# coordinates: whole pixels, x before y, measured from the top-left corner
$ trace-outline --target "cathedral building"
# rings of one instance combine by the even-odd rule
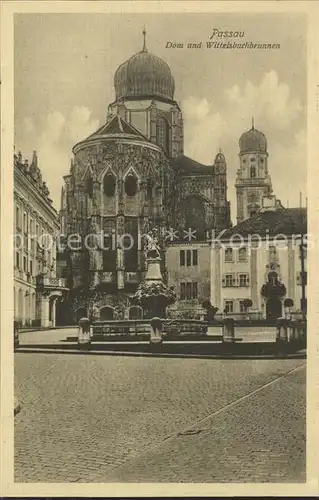
[[[209,166],[203,165],[184,155],[184,140],[182,111],[174,97],[175,85],[171,70],[166,62],[147,51],[144,31],[144,42],[142,50],[120,65],[114,76],[115,100],[108,106],[107,122],[93,134],[74,145],[69,174],[64,177],[65,182],[62,190],[60,218],[62,230],[66,237],[76,233],[81,239],[76,247],[68,245],[63,256],[70,293],[71,321],[77,321],[80,316],[87,315],[93,319],[132,318],[141,316],[144,312],[130,306],[129,299],[146,272],[144,235],[150,232],[157,237],[162,253],[163,274],[169,283],[179,287],[173,256],[186,249],[186,264],[188,260],[188,245],[192,245],[192,264],[196,280],[202,274],[200,249],[207,244],[207,236],[212,229],[221,230],[230,226],[230,205],[227,199],[227,167],[224,155],[220,151]],[[210,298],[210,280],[207,275],[207,284],[192,287],[192,300],[199,304],[202,298]],[[196,265],[196,251],[199,257]]]

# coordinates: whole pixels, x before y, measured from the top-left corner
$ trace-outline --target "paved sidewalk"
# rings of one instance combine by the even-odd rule
[[[156,482],[210,482],[214,483],[245,482],[306,482],[306,441],[305,388],[305,368],[302,367],[250,394],[214,413],[193,426],[178,433],[170,439],[124,464],[99,479],[100,481],[121,482],[154,482],[156,477]]]
[[[244,481],[265,480],[278,481],[301,480],[304,474],[305,446],[304,438],[305,418],[305,368],[300,368],[295,375],[286,375],[292,370],[306,365],[304,360],[278,359],[239,360],[106,356],[96,356],[57,354],[15,353],[15,396],[21,403],[21,410],[15,418],[15,482],[22,482],[137,481],[214,481],[222,477],[228,481]],[[201,432],[197,434],[179,435],[190,429]],[[243,456],[243,468],[239,468],[241,452]],[[278,379],[268,388],[260,388]]]

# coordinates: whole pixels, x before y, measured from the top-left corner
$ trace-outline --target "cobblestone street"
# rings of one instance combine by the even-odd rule
[[[15,357],[15,394],[22,406],[21,411],[15,418],[15,482],[106,482],[110,481],[161,482],[303,482],[305,478],[305,360],[223,360],[144,358],[135,357],[17,353]]]

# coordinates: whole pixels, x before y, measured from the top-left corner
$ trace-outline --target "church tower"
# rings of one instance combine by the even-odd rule
[[[169,157],[174,158],[179,154],[183,153],[183,124],[182,113],[177,103],[174,99],[175,83],[171,70],[166,62],[149,52],[146,45],[146,33],[144,29],[143,34],[143,45],[142,50],[120,65],[114,76],[115,100],[108,108],[108,119],[117,114],[135,128],[148,139],[162,148]]]
[[[268,171],[268,162],[267,141],[265,135],[254,127],[254,121],[253,119],[251,129],[240,136],[239,143],[240,153],[239,151],[240,166],[237,172],[236,186],[237,208],[237,223],[241,222],[255,214],[262,207],[262,197],[271,195],[272,191],[271,180]]]

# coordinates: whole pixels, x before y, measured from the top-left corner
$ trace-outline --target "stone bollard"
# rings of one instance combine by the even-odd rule
[[[286,352],[287,348],[288,340],[288,329],[290,321],[285,318],[281,318],[283,317],[277,319],[276,328],[276,344],[277,352]]]
[[[78,333],[78,347],[80,348],[89,349],[91,345],[92,329],[90,325],[90,322],[88,318],[83,317],[79,320]]]
[[[227,317],[223,319],[223,328],[222,326],[223,343],[225,343],[230,344],[235,342],[235,322],[234,318]]]
[[[292,343],[294,342],[295,334],[295,324],[294,326],[295,320],[289,319],[287,319],[287,341],[288,343]]]
[[[15,321],[13,322],[14,338],[14,350],[19,347],[19,326],[17,321]]]
[[[299,336],[300,348],[304,349],[305,347],[306,349],[307,341],[307,324],[306,320],[299,320]]]
[[[153,317],[151,320],[151,329],[149,345],[151,351],[154,352],[160,351],[162,346],[163,326],[162,320],[158,317]]]

